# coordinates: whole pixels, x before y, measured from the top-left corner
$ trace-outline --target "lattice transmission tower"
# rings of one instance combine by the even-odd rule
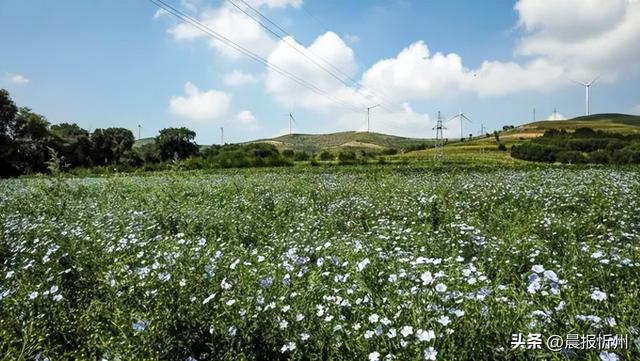
[[[443,120],[440,111],[438,111],[437,125],[432,129],[436,130],[436,136],[435,145],[434,158],[437,160],[441,160],[444,155],[443,146],[444,148],[444,143],[443,130],[448,128],[443,126]]]

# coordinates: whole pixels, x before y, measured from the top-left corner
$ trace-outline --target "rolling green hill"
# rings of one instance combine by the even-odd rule
[[[264,139],[248,142],[249,143],[267,143],[275,145],[280,150],[290,149],[296,151],[305,151],[311,153],[316,153],[327,150],[332,152],[344,149],[380,150],[393,148],[398,150],[407,149],[424,145],[429,145],[433,143],[432,139],[409,138],[377,133],[357,132],[350,131],[327,134],[298,134],[286,135],[269,139]]]
[[[548,129],[563,129],[570,131],[584,127],[610,132],[623,133],[640,133],[640,116],[623,114],[608,113],[606,114],[596,114],[588,116],[582,116],[567,120],[557,121],[538,121],[519,126],[514,129],[504,132],[501,137],[506,140],[514,138],[528,138],[540,136]]]
[[[623,114],[608,113],[577,117],[569,120],[555,121],[538,121],[518,126],[512,129],[500,132],[500,141],[508,148],[515,144],[519,144],[536,137],[542,136],[546,130],[554,128],[570,131],[586,127],[596,130],[628,134],[640,133],[640,116]],[[517,163],[523,161],[511,158],[509,151],[499,151],[495,137],[493,135],[473,138],[472,140],[463,142],[455,141],[449,142],[444,148],[445,159],[451,162]],[[400,157],[413,160],[432,159],[434,154],[434,149],[425,149],[400,155]]]

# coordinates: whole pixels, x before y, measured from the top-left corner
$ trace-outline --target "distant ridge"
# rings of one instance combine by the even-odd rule
[[[591,129],[617,133],[630,134],[640,133],[640,116],[614,113],[604,113],[600,114],[595,114],[587,116],[581,116],[566,120],[546,120],[538,121],[518,126],[513,129],[503,132],[501,137],[509,139],[514,137],[525,138],[530,138],[542,135],[546,130],[554,128],[572,131],[578,128],[582,128],[586,127]]]
[[[434,139],[418,138],[412,138],[369,132],[362,132],[348,131],[326,134],[297,134],[285,135],[268,139],[263,139],[247,142],[248,143],[267,143],[275,145],[280,150],[290,149],[296,151],[303,151],[315,153],[322,151],[338,151],[342,149],[356,149],[371,150],[394,149],[401,150],[424,145],[431,145]]]

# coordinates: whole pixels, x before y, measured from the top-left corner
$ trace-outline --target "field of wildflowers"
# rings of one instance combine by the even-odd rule
[[[334,360],[478,360],[513,359],[640,360],[640,172],[632,169],[493,169],[464,172],[441,172],[383,167],[358,169],[254,170],[208,174],[184,174],[98,178],[35,178],[0,181],[0,354],[10,360],[158,360],[273,360],[277,359]],[[628,336],[626,349],[604,350],[563,347],[558,351],[512,346],[513,334],[612,334]]]

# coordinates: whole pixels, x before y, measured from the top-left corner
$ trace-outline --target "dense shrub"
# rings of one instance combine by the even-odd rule
[[[348,150],[342,150],[338,155],[338,159],[340,164],[352,164],[356,162],[357,158],[356,153],[352,151]]]
[[[546,131],[543,136],[517,146],[512,146],[511,155],[516,158],[533,161],[544,162],[558,162],[575,164],[586,163],[606,164],[610,163],[623,164],[640,164],[640,135],[630,134],[631,135],[609,133],[588,128],[578,128],[575,132],[571,133],[564,130],[550,129]]]
[[[331,161],[334,159],[334,155],[331,152],[327,151],[322,151],[319,155],[320,160],[325,161]]]

